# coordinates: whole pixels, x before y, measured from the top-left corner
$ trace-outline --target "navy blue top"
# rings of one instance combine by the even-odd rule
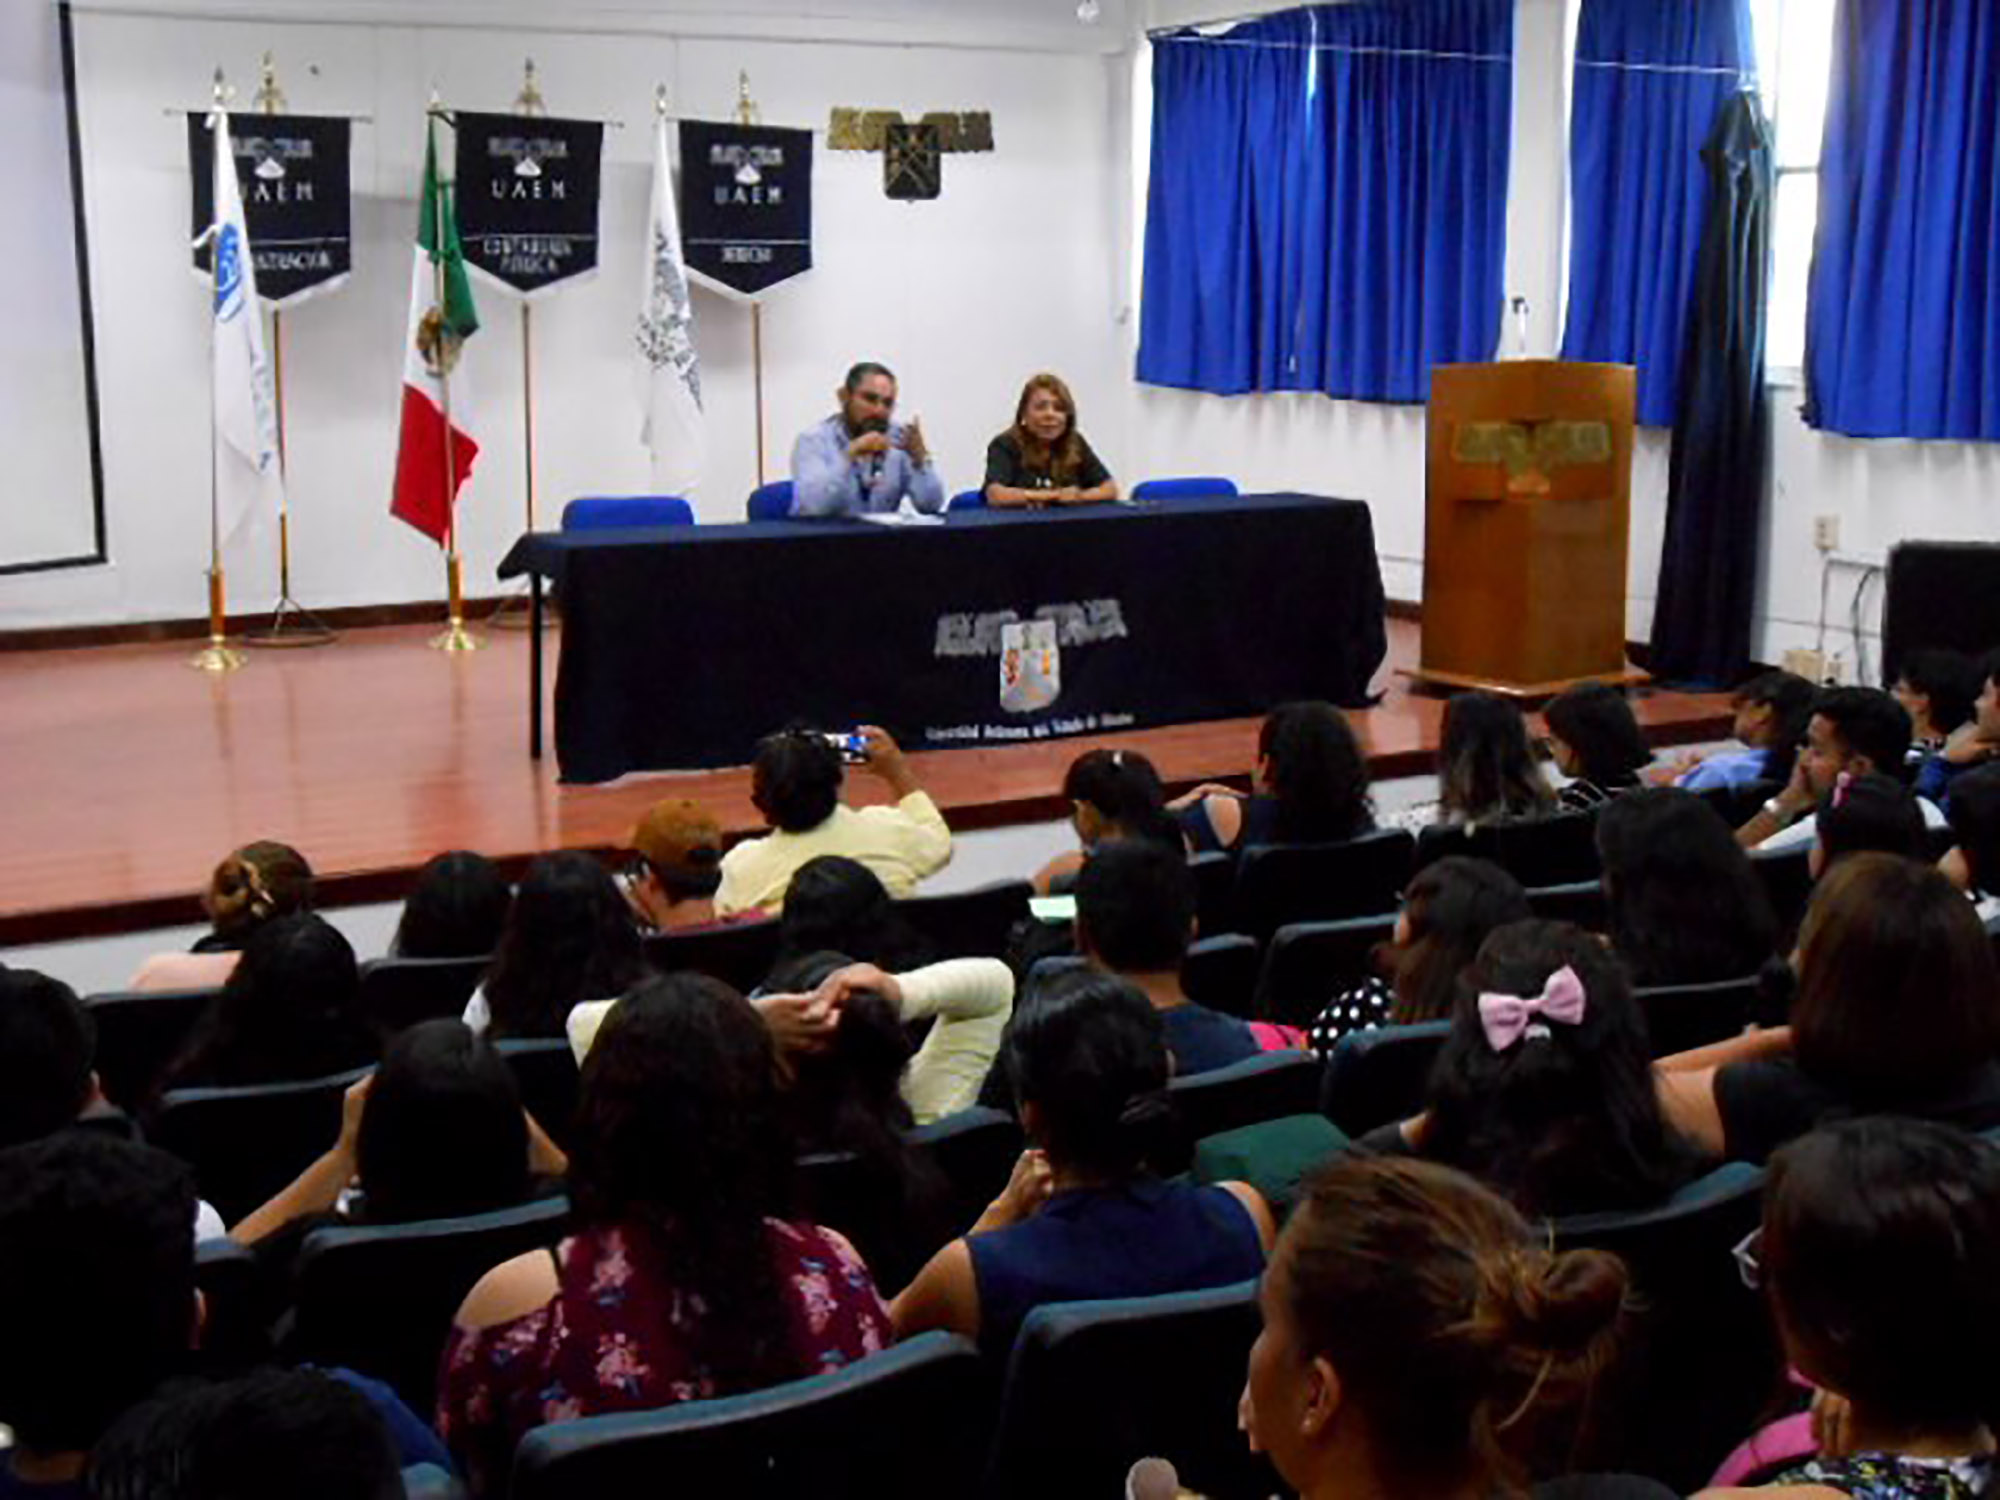
[[[980,1303],[981,1343],[987,1350],[1005,1354],[1029,1313],[1042,1304],[1164,1294],[1232,1285],[1261,1275],[1265,1256],[1251,1212],[1226,1188],[1140,1178],[1117,1188],[1071,1190],[1057,1193],[1031,1218],[1008,1228],[973,1235],[967,1239]]]
[[[1207,812],[1205,798],[1183,809],[1178,816],[1192,853],[1223,852],[1250,846],[1277,842],[1278,804],[1275,798],[1259,795],[1241,799],[1241,819],[1239,835],[1233,844],[1225,847],[1219,840]]]
[[[1176,1076],[1188,1076],[1226,1067],[1257,1054],[1263,1049],[1244,1021],[1191,1002],[1158,1011],[1174,1059]]]

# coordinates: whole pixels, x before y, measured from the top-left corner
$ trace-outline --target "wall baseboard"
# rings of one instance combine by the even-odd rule
[[[46,627],[0,632],[0,652],[66,649],[203,639],[208,633],[208,619],[204,617],[91,625]],[[443,621],[446,604],[441,599],[400,603],[335,607],[314,611],[324,624],[339,630]],[[227,628],[232,636],[266,627],[271,622],[269,613],[228,615]],[[501,604],[503,595],[465,599],[467,618],[478,619]]]

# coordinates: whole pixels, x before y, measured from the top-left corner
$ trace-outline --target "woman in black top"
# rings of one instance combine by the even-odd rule
[[[999,508],[1035,508],[1117,500],[1118,488],[1105,466],[1076,429],[1076,405],[1068,387],[1057,375],[1044,372],[1032,376],[1023,388],[1013,426],[989,443],[984,493],[988,505]]]

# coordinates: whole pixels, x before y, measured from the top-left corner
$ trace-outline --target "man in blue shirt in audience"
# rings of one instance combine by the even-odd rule
[[[895,512],[906,495],[918,511],[935,514],[945,508],[945,493],[918,423],[897,424],[893,419],[898,387],[893,373],[879,363],[863,362],[852,367],[837,394],[841,411],[801,433],[793,447],[794,517],[854,516]]]

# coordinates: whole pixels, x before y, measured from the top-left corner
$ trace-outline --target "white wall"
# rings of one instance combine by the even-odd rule
[[[904,408],[922,415],[948,485],[976,484],[987,439],[1010,419],[1021,380],[1037,368],[1061,369],[1077,389],[1100,447],[1121,453],[1118,347],[1112,326],[1120,273],[1103,251],[1114,240],[1123,162],[1112,146],[1114,69],[1102,50],[1123,40],[1092,32],[1070,52],[908,42],[946,34],[949,13],[920,27],[800,20],[801,35],[852,34],[853,42],[667,34],[594,25],[574,31],[282,20],[310,8],[268,0],[276,20],[209,19],[93,8],[77,15],[79,84],[98,334],[111,564],[0,582],[0,628],[196,616],[205,606],[207,486],[204,292],[186,270],[187,179],[183,124],[165,111],[202,103],[213,67],[224,66],[246,108],[261,53],[275,51],[294,111],[372,114],[354,135],[356,274],[346,286],[285,316],[295,593],[312,606],[439,598],[443,573],[434,547],[387,515],[424,104],[433,83],[448,104],[505,110],[532,55],[552,111],[627,120],[607,134],[602,267],[596,279],[539,304],[534,312],[539,475],[544,525],[574,493],[643,491],[647,473],[628,346],[637,300],[653,87],[663,81],[678,112],[725,118],[745,68],[768,123],[823,128],[832,105],[992,111],[997,152],[946,158],[944,197],[930,204],[893,204],[882,195],[880,156],[819,151],[815,173],[816,269],[772,296],[763,313],[770,477],[786,472],[791,435],[832,408],[831,390],[853,358],[883,358],[903,375]],[[491,591],[494,565],[524,524],[518,305],[479,285],[483,329],[468,354],[478,398],[482,457],[461,504],[469,589]],[[708,401],[711,465],[696,507],[704,520],[735,520],[756,477],[748,309],[698,291],[697,334]],[[233,605],[253,610],[275,591],[275,538],[267,533],[228,557]],[[993,22],[966,12],[968,34],[990,42]]]
[[[1814,644],[1820,611],[1821,559],[1813,548],[1813,517],[1828,513],[1841,519],[1841,554],[1878,562],[1899,539],[2000,540],[2000,445],[1863,442],[1813,432],[1798,418],[1799,391],[1778,386],[1771,391],[1774,423],[1773,475],[1752,651],[1773,662],[1789,647]],[[1229,472],[1250,488],[1300,488],[1352,496],[1370,502],[1389,597],[1421,598],[1425,433],[1422,412],[1295,394],[1226,398],[1135,386],[1131,395],[1133,472]],[[1557,349],[1566,279],[1568,40],[1574,0],[1519,0],[1506,287],[1532,304],[1528,353],[1549,356]],[[1669,443],[1665,431],[1642,432],[1634,465],[1628,626],[1635,640],[1650,633],[1664,525]],[[1828,645],[1855,660],[1847,608],[1860,573],[1842,567],[1832,575]],[[1153,24],[1179,24],[1244,7],[1187,0],[1153,0]],[[1865,594],[1864,629],[1869,660],[1879,666],[1879,581]],[[1135,193],[1142,204],[1146,163],[1141,129],[1134,158]],[[1135,355],[1136,321],[1128,329],[1126,360]],[[1144,110],[1143,57],[1134,109]],[[1511,322],[1502,343],[1512,352]],[[1126,297],[1137,305],[1136,279]]]

